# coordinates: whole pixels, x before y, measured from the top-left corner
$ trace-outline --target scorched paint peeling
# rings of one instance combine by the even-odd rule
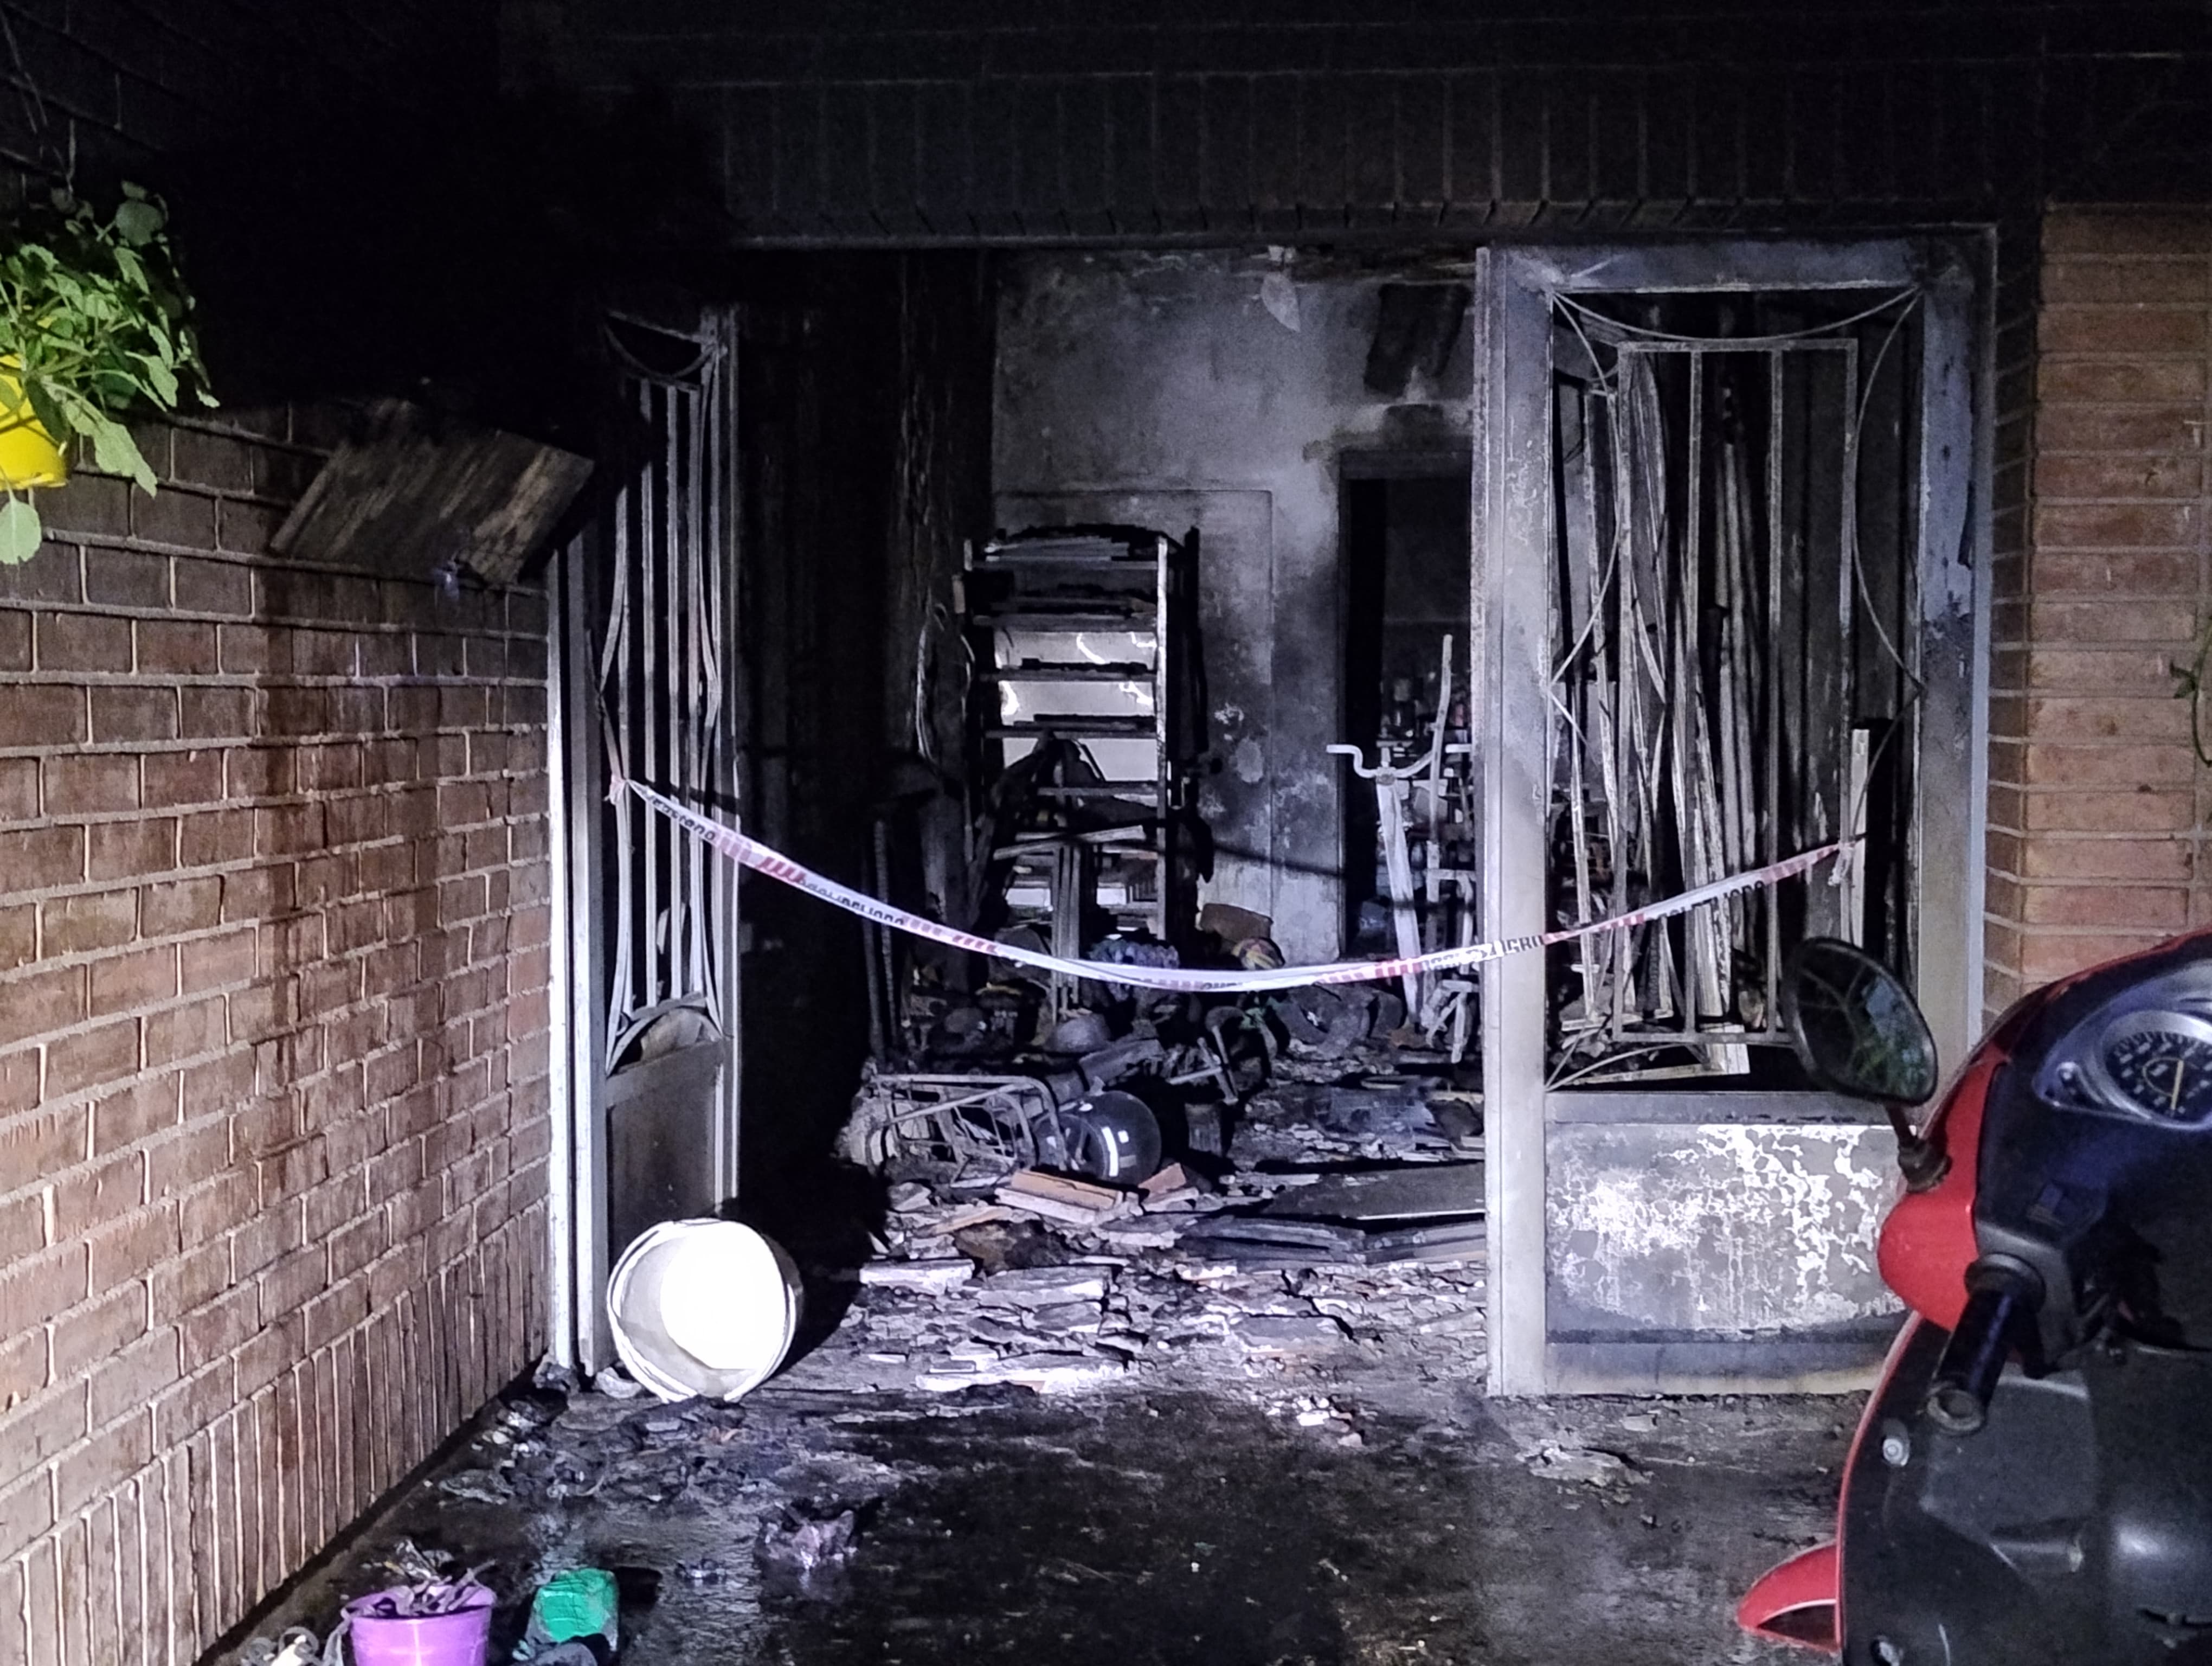
[[[1836,1325],[1896,1310],[1875,1266],[1875,1231],[1896,1191],[1893,1146],[1887,1131],[1863,1126],[1717,1125],[1686,1130],[1623,1126],[1560,1127],[1552,1132],[1548,1257],[1553,1301],[1583,1316],[1637,1330],[1743,1334]]]

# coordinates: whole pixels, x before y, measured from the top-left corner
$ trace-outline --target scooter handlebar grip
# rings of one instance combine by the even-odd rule
[[[2032,1281],[1978,1266],[1970,1280],[1970,1293],[1958,1325],[1941,1356],[1925,1402],[1926,1415],[1939,1427],[1961,1437],[1979,1432],[1986,1421],[1989,1403],[2011,1353],[2011,1340],[2017,1321],[2033,1309],[2035,1292]]]

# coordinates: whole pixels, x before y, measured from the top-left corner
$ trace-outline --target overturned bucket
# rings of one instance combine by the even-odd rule
[[[780,1365],[797,1331],[802,1287],[797,1268],[783,1249],[752,1229],[731,1221],[707,1219],[660,1223],[644,1232],[623,1253],[610,1278],[608,1297],[611,1327],[621,1361],[637,1382],[666,1402],[696,1396],[735,1400],[767,1379]]]

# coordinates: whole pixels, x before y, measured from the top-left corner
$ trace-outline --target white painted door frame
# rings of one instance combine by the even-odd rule
[[[607,747],[644,739],[628,770],[709,815],[732,822],[740,785],[736,562],[735,317],[708,313],[696,335],[659,331],[697,356],[689,369],[665,374],[633,362],[623,380],[644,432],[658,442],[549,570],[548,730],[551,880],[551,1142],[549,1163],[549,1335],[555,1359],[592,1373],[614,1361],[604,1296],[616,1246],[611,1234],[610,1047],[665,1006],[692,1003],[715,1018],[728,1050],[717,1075],[701,1161],[716,1199],[737,1191],[742,1056],[737,873],[682,834],[635,858],[652,813],[634,799],[610,805]]]

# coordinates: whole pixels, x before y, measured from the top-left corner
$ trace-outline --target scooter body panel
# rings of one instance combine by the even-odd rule
[[[2054,1071],[2111,1017],[2136,1006],[2212,1016],[2212,933],[2198,933],[2053,984],[2019,1003],[1974,1051],[1923,1132],[1943,1142],[1951,1166],[1933,1188],[1904,1195],[1884,1224],[1878,1250],[1884,1278],[1913,1310],[1866,1411],[1847,1464],[1835,1547],[1784,1563],[1747,1596],[1738,1619],[1761,1634],[1842,1654],[1847,1666],[2212,1665],[2212,1120],[2127,1115]],[[1966,1310],[1970,1269],[1990,1258],[2025,1269],[2039,1300],[1972,1433],[1942,1427],[1927,1407],[1946,1346]],[[1817,1574],[1833,1582],[1829,1624],[1819,1624]]]

